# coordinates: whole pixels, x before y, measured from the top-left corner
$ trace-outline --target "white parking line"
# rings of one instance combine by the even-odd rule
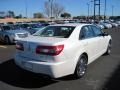
[[[4,46],[0,45],[0,48],[6,48],[8,47]]]

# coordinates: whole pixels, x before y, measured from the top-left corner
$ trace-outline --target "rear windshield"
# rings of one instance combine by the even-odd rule
[[[49,26],[45,28],[44,28],[41,30],[35,33],[34,36],[48,37],[53,37],[64,38],[68,38],[71,34],[75,28],[76,27],[70,26]]]

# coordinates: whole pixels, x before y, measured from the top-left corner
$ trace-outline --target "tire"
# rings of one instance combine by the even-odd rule
[[[107,51],[106,50],[105,55],[110,55],[111,51],[111,47],[112,47],[111,41],[110,40],[108,44]]]
[[[8,36],[7,36],[4,38],[5,44],[11,44],[10,40]]]
[[[84,55],[81,55],[76,66],[76,68],[74,74],[75,79],[78,79],[84,76],[86,72],[88,59],[87,60],[87,56],[83,54]]]

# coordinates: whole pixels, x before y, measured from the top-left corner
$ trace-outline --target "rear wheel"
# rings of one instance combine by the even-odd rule
[[[84,76],[86,72],[87,66],[87,56],[83,54],[83,56],[82,54],[78,61],[74,74],[75,78],[78,79]]]
[[[112,47],[111,40],[108,45],[107,50],[105,54],[108,55],[110,55],[111,51],[111,45]]]

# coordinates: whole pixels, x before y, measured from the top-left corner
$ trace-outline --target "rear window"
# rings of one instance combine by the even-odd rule
[[[49,26],[45,28],[44,28],[41,30],[35,33],[34,36],[48,37],[53,37],[64,38],[68,38],[71,34],[75,28],[76,27],[70,26]]]

